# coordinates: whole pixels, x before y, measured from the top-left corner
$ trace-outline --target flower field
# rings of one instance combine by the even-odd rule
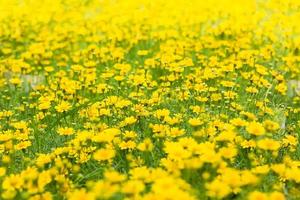
[[[0,0],[0,199],[54,200],[58,199],[83,200],[197,200],[235,199],[240,200],[295,200],[300,199],[300,74],[300,1],[296,0],[167,0]]]

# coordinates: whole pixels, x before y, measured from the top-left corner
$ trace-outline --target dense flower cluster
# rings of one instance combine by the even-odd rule
[[[300,37],[300,0],[190,0],[124,0],[0,0],[0,199],[24,199],[39,200],[62,199],[78,200],[115,199],[167,200],[222,199],[277,200],[300,199],[300,146],[298,142],[300,131]]]

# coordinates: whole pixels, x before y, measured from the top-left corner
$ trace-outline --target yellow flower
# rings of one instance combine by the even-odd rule
[[[266,138],[267,139],[262,139],[257,142],[257,146],[262,149],[265,150],[270,150],[275,151],[279,149],[280,148],[280,144],[279,142],[272,139]]]
[[[286,199],[283,193],[282,193],[275,191],[276,192],[272,192],[269,196],[269,199],[272,200],[286,200]]]
[[[285,83],[283,82],[281,83],[280,83],[277,85],[276,85],[275,89],[280,93],[283,95],[286,95],[287,87]]]
[[[269,199],[267,195],[264,193],[256,191],[255,191],[251,193],[250,193],[248,197],[248,200],[267,200]]]
[[[184,129],[180,129],[176,127],[173,128],[172,128],[168,131],[168,135],[172,137],[177,137],[181,136],[185,134],[185,130]]]
[[[3,199],[14,199],[15,195],[16,197],[17,191],[15,190],[7,190],[3,192],[2,193],[1,195]]]
[[[258,89],[254,87],[247,87],[246,90],[248,93],[253,93],[254,94],[258,93]]]
[[[212,197],[223,198],[230,194],[231,192],[231,190],[229,186],[225,183],[217,179],[211,182],[206,184],[206,187],[208,191],[208,196]]]
[[[256,174],[266,174],[270,171],[270,167],[267,165],[261,165],[263,166],[258,166],[254,168],[252,168],[252,172]]]
[[[43,191],[45,186],[51,182],[52,180],[51,174],[50,171],[44,171],[40,173],[38,177],[38,182],[37,180],[39,191]]]
[[[241,146],[244,148],[252,148],[256,147],[256,142],[253,140],[245,140],[241,142]]]
[[[263,135],[265,134],[265,130],[263,126],[260,123],[256,122],[251,122],[247,125],[246,129],[250,134],[258,136]]]
[[[145,188],[145,186],[143,182],[138,180],[129,180],[129,181],[123,184],[122,188],[122,192],[126,193],[127,194],[138,194],[144,190]]]
[[[36,160],[36,162],[37,166],[42,167],[46,164],[51,162],[51,156],[48,154],[39,154],[39,155]]]
[[[111,149],[99,149],[101,150],[97,150],[93,155],[93,158],[98,161],[104,161],[109,160],[113,158],[114,158],[115,154],[115,150]]]
[[[286,146],[291,145],[292,146],[296,146],[298,142],[297,138],[291,135],[286,135],[284,139],[283,137],[283,145]]]
[[[188,123],[192,126],[199,126],[203,124],[203,121],[199,120],[201,119],[196,118],[193,118],[189,119]]]
[[[4,167],[0,167],[0,177],[4,176],[6,172],[6,168]]]
[[[43,101],[45,102],[41,102],[38,106],[38,109],[41,110],[45,110],[50,108],[51,106],[51,102],[49,101]]]
[[[217,136],[214,138],[218,141],[233,141],[236,137],[236,133],[233,131],[229,130],[227,131],[223,131]]]
[[[15,85],[19,85],[23,82],[18,78],[12,78],[11,80],[10,78],[10,83]]]
[[[170,159],[179,160],[181,160],[187,158],[191,156],[192,152],[189,151],[183,148],[179,143],[175,142],[167,142],[165,143],[165,147],[164,149]]]
[[[3,182],[2,184],[2,188],[5,190],[12,190],[21,189],[22,185],[23,186],[24,181],[19,175],[15,175],[13,174],[9,176],[7,176],[5,177]]]
[[[71,107],[70,103],[66,101],[63,101],[56,106],[55,107],[56,111],[60,113],[68,111]]]
[[[119,145],[119,146],[122,150],[129,149],[134,149],[136,147],[136,143],[134,141],[130,140],[128,141],[122,141]]]
[[[154,145],[153,144],[150,138],[146,138],[143,142],[138,145],[137,148],[138,149],[141,151],[152,151]]]
[[[120,124],[121,127],[125,127],[123,126],[134,124],[137,120],[135,117],[131,116],[130,117],[126,117]]]
[[[125,180],[126,178],[126,176],[115,171],[106,171],[104,174],[105,179],[110,181],[111,182],[115,183],[117,182],[121,182]]]
[[[275,131],[279,129],[280,127],[278,123],[270,120],[265,120],[263,123],[265,128],[267,129],[265,130],[271,131]]]
[[[89,193],[84,189],[83,188],[78,190],[72,191],[73,192],[69,193],[68,198],[68,200],[96,200],[96,197],[93,195],[95,194]]]
[[[225,158],[229,159],[234,158],[237,154],[238,152],[236,148],[232,147],[224,147],[220,149],[219,153]]]
[[[31,142],[29,141],[25,141],[21,142],[15,145],[15,149],[18,150],[26,149],[27,147],[31,146]]]
[[[60,127],[62,128],[58,128],[57,133],[58,131],[59,135],[70,135],[74,134],[74,129],[69,127],[63,127],[65,128]]]

